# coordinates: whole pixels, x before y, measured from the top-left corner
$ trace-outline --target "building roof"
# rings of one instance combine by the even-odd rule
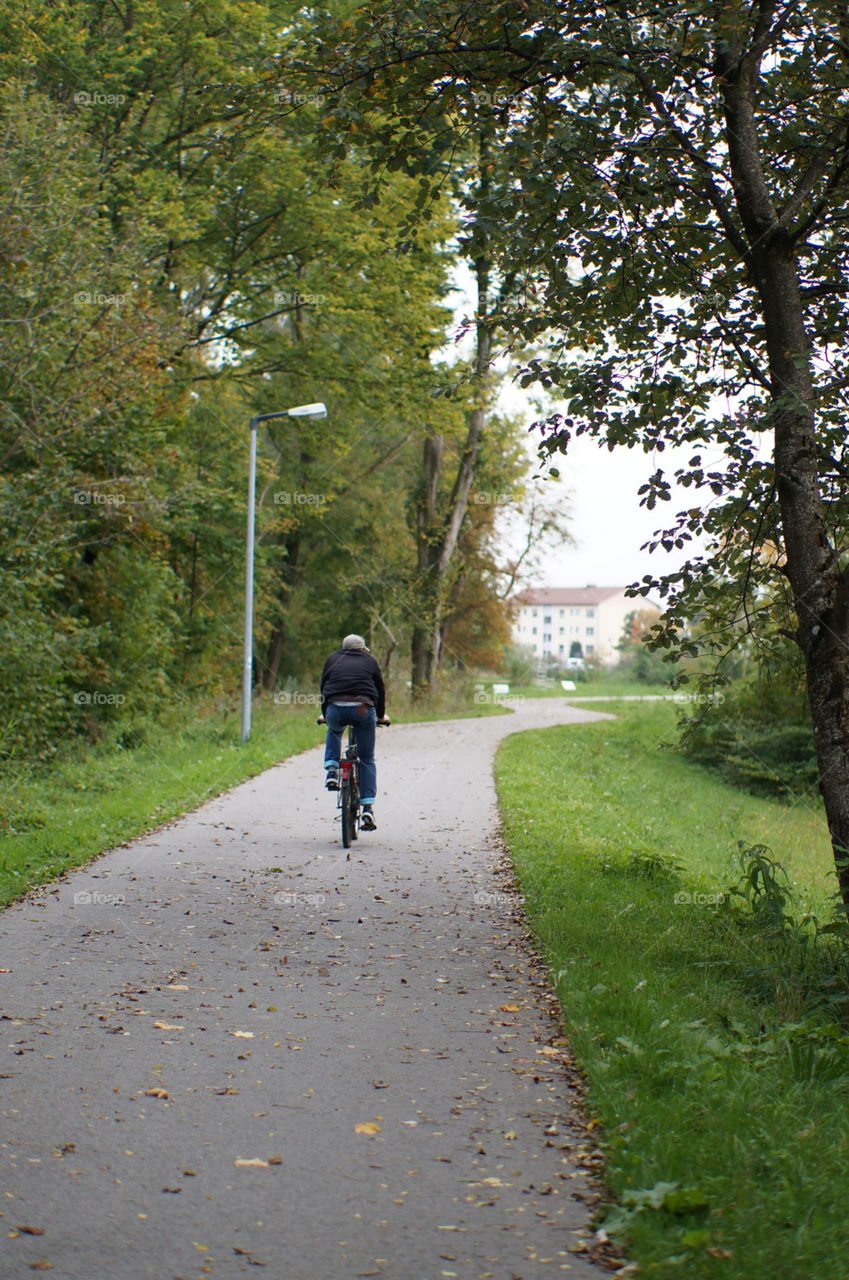
[[[626,587],[600,587],[594,586],[558,588],[554,587],[529,589],[518,594],[514,601],[519,605],[550,605],[555,606],[598,605],[608,599],[623,595]]]

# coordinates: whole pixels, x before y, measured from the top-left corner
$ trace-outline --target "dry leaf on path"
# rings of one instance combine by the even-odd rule
[[[35,1236],[40,1236],[45,1234],[44,1228],[27,1225],[17,1224],[17,1231]]]
[[[259,1158],[235,1158],[234,1163],[235,1167],[269,1168],[269,1162]]]
[[[249,1265],[254,1266],[266,1266],[268,1262],[253,1257],[251,1251],[244,1248],[234,1247],[234,1253],[239,1256],[245,1258]]]
[[[168,1091],[163,1088],[157,1087],[145,1090],[145,1096],[149,1097],[153,1097],[161,1099],[168,1099],[169,1096]]]
[[[156,1021],[153,1025],[155,1029],[167,1031],[181,1030],[184,1029],[183,1024],[172,1024],[162,1021]]]
[[[354,1127],[356,1133],[368,1135],[372,1136],[381,1131],[381,1126],[375,1122],[358,1122]]]
[[[254,1038],[254,1033],[246,1031],[238,1030],[227,1032],[231,1035],[237,1038]]]

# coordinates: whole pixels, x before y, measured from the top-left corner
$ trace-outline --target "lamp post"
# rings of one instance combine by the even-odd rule
[[[326,406],[321,402],[294,407],[286,410],[255,416],[250,419],[250,446],[246,564],[242,708],[242,724],[241,739],[243,743],[249,739],[251,727],[252,657],[253,633],[253,588],[254,568],[256,460],[258,426],[261,422],[282,417],[327,417]]]

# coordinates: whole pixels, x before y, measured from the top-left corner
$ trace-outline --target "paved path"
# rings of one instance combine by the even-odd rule
[[[523,727],[598,718],[556,700],[536,700],[510,716],[394,727],[379,736],[379,831],[361,836],[350,862],[344,856],[317,749],[283,763],[181,820],[105,856],[0,916],[2,980],[0,1274],[6,1280],[49,1268],[61,1280],[188,1280],[256,1275],[271,1280],[346,1280],[366,1275],[396,1280],[511,1280],[563,1275],[583,1280],[608,1274],[575,1250],[586,1236],[585,1175],[570,1159],[582,1136],[569,1117],[570,1081],[551,1043],[557,1037],[506,881],[498,876],[491,759],[498,739]]]

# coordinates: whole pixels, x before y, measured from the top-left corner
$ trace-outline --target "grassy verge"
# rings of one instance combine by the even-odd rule
[[[825,954],[826,940],[781,921],[791,910],[770,893],[760,895],[758,911],[727,892],[741,872],[731,864],[739,842],[767,844],[787,867],[797,895],[827,920],[832,881],[827,833],[817,800],[790,806],[741,794],[658,744],[672,735],[675,709],[665,704],[617,704],[618,721],[518,734],[503,743],[496,767],[505,828],[531,923],[547,953],[573,1050],[587,1078],[589,1107],[601,1126],[613,1204],[603,1225],[624,1240],[642,1275],[710,1280],[777,1276],[846,1280],[846,1213],[839,1193],[849,1151],[849,1037],[846,1033],[847,972],[839,951]]]
[[[184,709],[179,721],[148,726],[140,743],[129,750],[110,738],[88,748],[81,745],[47,769],[7,772],[0,780],[0,907],[29,889],[193,808],[289,756],[322,742],[315,705],[276,705],[265,701],[254,708],[250,742],[241,745],[239,711],[204,713],[193,707]],[[406,720],[507,713],[500,707],[474,705],[469,697],[459,702],[447,696],[409,706],[401,699],[391,709],[394,719]]]

